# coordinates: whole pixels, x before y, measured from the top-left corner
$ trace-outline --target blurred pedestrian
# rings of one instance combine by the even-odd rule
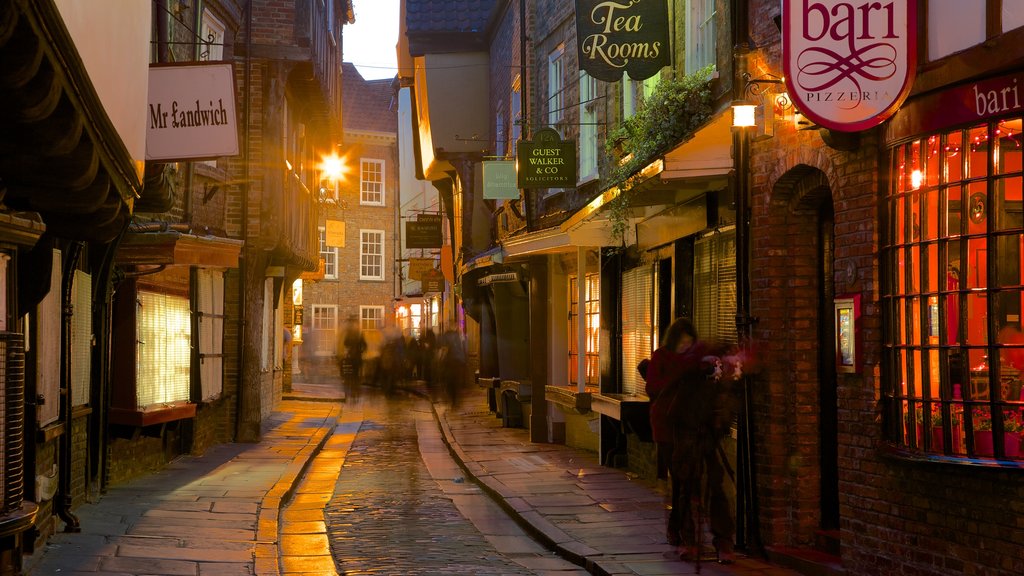
[[[437,344],[437,379],[452,410],[458,406],[465,381],[466,361],[464,344],[459,333],[450,329],[442,334]]]
[[[367,343],[354,317],[350,317],[347,321],[342,337],[340,365],[341,376],[349,394],[357,397],[362,381],[363,356],[367,349]]]
[[[724,489],[724,477],[727,464],[720,446],[722,424],[715,409],[716,384],[722,377],[719,352],[699,339],[695,327],[688,319],[679,318],[666,331],[663,346],[656,350],[646,371],[648,394],[651,398],[651,422],[654,439],[658,446],[659,460],[662,464],[667,453],[670,483],[671,507],[667,524],[667,540],[676,547],[675,555],[682,560],[699,560],[699,532],[703,527],[694,520],[694,500],[697,500],[697,511],[702,512],[706,500],[714,546],[720,562],[732,563],[735,526]]]

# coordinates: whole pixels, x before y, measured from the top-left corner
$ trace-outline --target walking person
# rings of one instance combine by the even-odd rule
[[[659,461],[664,463],[666,459],[670,477],[671,508],[667,522],[667,540],[676,548],[674,554],[682,560],[699,561],[698,530],[704,528],[694,521],[694,500],[707,501],[714,547],[721,563],[733,562],[733,540],[735,526],[724,489],[725,465],[720,445],[721,414],[716,412],[715,385],[708,379],[720,365],[714,363],[716,349],[699,340],[695,327],[688,319],[680,318],[673,322],[666,332],[662,347],[655,351],[646,370],[647,392],[652,399],[650,413],[653,437],[658,447]]]

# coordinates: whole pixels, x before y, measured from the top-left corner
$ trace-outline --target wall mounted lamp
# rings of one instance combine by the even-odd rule
[[[756,139],[774,136],[774,122],[776,115],[786,116],[790,110],[796,111],[792,100],[785,91],[779,91],[779,87],[784,84],[783,78],[771,74],[767,74],[752,79],[749,73],[744,73],[741,77],[744,83],[740,99],[733,102],[733,127],[740,128],[747,128],[758,127],[757,133],[751,135]]]

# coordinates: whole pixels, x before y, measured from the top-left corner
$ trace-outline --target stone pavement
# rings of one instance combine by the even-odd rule
[[[162,471],[109,490],[97,503],[84,505],[74,511],[81,521],[81,534],[56,534],[45,549],[25,561],[29,575],[232,575],[336,574],[324,524],[323,506],[331,497],[343,461],[359,427],[358,413],[346,414],[339,384],[296,384],[267,421],[260,444],[223,444],[198,457],[181,457]],[[466,473],[530,532],[561,555],[597,575],[656,575],[697,573],[695,565],[664,558],[669,549],[663,538],[664,498],[654,486],[629,477],[624,471],[599,466],[593,455],[561,445],[531,444],[526,430],[502,428],[500,420],[488,412],[481,392],[473,390],[454,413],[435,403],[435,411],[445,442]],[[740,557],[733,566],[703,563],[701,574],[780,576],[798,574],[759,559]]]

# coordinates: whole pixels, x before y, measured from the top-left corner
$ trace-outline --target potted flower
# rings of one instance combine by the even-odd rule
[[[933,404],[930,419],[932,434],[932,446],[934,450],[941,452],[944,450],[944,434],[942,408],[937,404]],[[951,436],[955,447],[959,443],[958,440],[961,436],[961,413],[951,409]]]
[[[1009,458],[1016,458],[1020,455],[1021,436],[1024,431],[1024,419],[1017,410],[1004,411],[1003,428],[1003,440],[1005,456]],[[992,422],[988,409],[977,408],[974,412],[974,442],[977,455],[982,456],[993,456],[994,452],[992,432]]]

